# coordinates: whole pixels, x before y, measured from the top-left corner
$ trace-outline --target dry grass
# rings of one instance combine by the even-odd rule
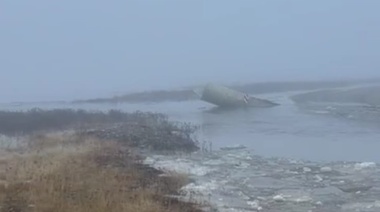
[[[28,111],[0,111],[0,147],[12,146],[15,142],[2,142],[4,136],[9,136],[13,138],[17,136],[22,137],[26,135],[37,134],[35,133],[68,132],[73,131],[96,137],[102,140],[117,140],[121,142],[126,142],[133,146],[156,151],[172,151],[185,151],[189,152],[198,150],[196,142],[191,136],[198,128],[188,123],[178,123],[169,120],[168,116],[158,113],[142,112],[126,113],[115,110],[111,110],[107,112],[100,112],[102,111],[93,112],[81,110],[63,109],[44,110],[38,109],[33,109]],[[39,143],[45,148],[48,141],[44,140]],[[36,146],[35,141],[32,146]]]
[[[118,142],[97,140],[93,138],[63,135],[56,136],[35,136],[29,140],[23,149],[8,151],[0,158],[0,212],[7,212],[118,212],[130,212],[199,211],[193,204],[180,202],[164,196],[174,193],[187,182],[186,176],[171,172],[163,177],[159,177],[162,173],[154,169],[145,166],[140,163],[140,158],[132,153],[129,148]]]

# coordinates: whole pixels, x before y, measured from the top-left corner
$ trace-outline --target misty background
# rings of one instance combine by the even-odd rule
[[[21,101],[64,100],[107,96],[138,91],[157,89],[168,89],[209,82],[247,82],[343,79],[379,77],[380,60],[378,59],[380,51],[380,1],[376,0],[356,1],[358,0],[310,1],[299,0],[279,1],[182,0],[154,0],[116,1],[82,0],[51,1],[47,0],[21,1],[4,0],[0,2],[0,102]]]

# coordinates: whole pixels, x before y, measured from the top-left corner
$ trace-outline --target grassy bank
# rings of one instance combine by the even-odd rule
[[[11,136],[18,135],[25,135],[33,133],[43,133],[60,130],[71,130],[80,131],[84,134],[90,134],[101,139],[111,139],[127,143],[131,146],[136,147],[148,148],[154,150],[171,150],[192,151],[197,150],[197,146],[191,136],[197,128],[187,123],[175,123],[169,120],[167,116],[157,113],[145,113],[141,112],[127,113],[114,110],[107,112],[90,112],[82,110],[61,109],[47,110],[34,109],[23,112],[0,111],[0,134]]]
[[[177,195],[180,188],[188,183],[189,179],[184,175],[180,173],[165,172],[154,169],[142,164],[143,157],[135,154],[136,148],[157,151],[193,151],[197,149],[196,142],[190,138],[195,128],[189,125],[170,122],[165,115],[152,113],[124,113],[117,111],[113,111],[106,113],[69,110],[32,110],[25,112],[0,112],[0,126],[1,134],[5,134],[11,137],[1,136],[0,141],[4,143],[10,142],[14,145],[1,145],[0,154],[0,211],[13,212],[73,212],[90,211],[101,212],[124,211],[128,212],[199,211],[199,205],[179,201],[171,196]],[[15,143],[14,135],[20,135]]]
[[[90,112],[83,110],[60,109],[50,110],[43,110],[36,108],[38,109],[32,109],[24,112],[14,111],[0,111],[0,134],[10,135],[21,134],[27,134],[35,132],[71,129],[77,129],[81,127],[86,128],[98,125],[104,125],[128,121],[132,121],[139,118],[140,113],[124,113],[114,110],[105,113],[103,112]]]
[[[45,135],[43,136],[35,136],[25,141],[25,145],[2,151],[0,162],[0,211],[6,211],[25,212],[29,211],[44,212],[79,212],[83,211],[110,212],[119,212],[124,211],[129,212],[199,211],[194,204],[181,202],[165,196],[175,194],[179,188],[186,184],[188,180],[186,176],[176,173],[169,173],[164,177],[160,177],[161,172],[148,167],[141,164],[141,158],[133,154],[129,147],[119,142],[99,140],[94,138],[74,135]]]

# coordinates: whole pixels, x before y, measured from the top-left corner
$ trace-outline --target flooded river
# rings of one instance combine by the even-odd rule
[[[99,110],[118,109],[124,111],[150,111],[166,113],[172,120],[190,122],[200,126],[197,138],[204,143],[207,150],[189,155],[175,156],[150,155],[145,162],[157,168],[174,170],[188,174],[195,181],[182,189],[184,196],[197,201],[207,201],[220,211],[317,212],[348,212],[361,211],[376,212],[380,211],[380,169],[376,163],[380,163],[380,125],[378,119],[380,112],[379,108],[359,105],[323,104],[312,104],[296,105],[289,97],[293,93],[278,93],[274,94],[258,96],[282,104],[274,108],[225,111],[212,110],[213,106],[200,101],[155,103],[149,104],[70,104],[2,105],[2,109],[22,110],[35,107],[46,108],[79,108],[91,110]]]
[[[145,104],[35,104],[16,106],[2,105],[0,109],[27,109],[35,107],[46,108],[81,108],[91,110],[101,110],[118,109],[124,111],[136,111],[134,110],[161,112],[169,115],[171,119],[195,124],[201,127],[198,137],[201,141],[210,142],[215,150],[226,146],[243,145],[260,155],[270,157],[287,157],[315,161],[369,161],[380,162],[380,123],[380,110],[353,105],[320,104],[297,106],[289,97],[292,93],[279,93],[277,94],[263,95],[258,97],[269,99],[282,105],[276,107],[245,110],[221,111],[212,111],[213,105],[199,101],[154,103]]]
[[[379,150],[380,144],[380,133],[379,122],[380,112],[377,108],[361,105],[335,104],[309,104],[297,105],[289,99],[290,93],[259,96],[281,104],[281,106],[267,109],[261,109],[226,111],[218,111],[210,110],[209,106],[194,102],[190,110],[189,105],[173,107],[169,114],[179,120],[190,121],[201,126],[200,138],[207,141],[205,147],[209,151],[211,142],[213,151],[201,152],[192,155],[182,156],[151,156],[145,162],[160,169],[167,169],[189,174],[196,180],[182,190],[187,199],[206,200],[210,202],[220,211],[253,211],[286,212],[380,212],[380,168],[377,164],[380,160]],[[178,112],[175,108],[182,108]],[[187,112],[180,111],[188,109]]]

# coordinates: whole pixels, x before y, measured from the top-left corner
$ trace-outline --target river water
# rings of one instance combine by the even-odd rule
[[[298,106],[289,98],[293,93],[284,93],[270,94],[258,96],[282,104],[278,107],[244,110],[222,111],[213,111],[210,104],[199,101],[154,103],[148,104],[29,104],[16,107],[11,105],[1,105],[0,109],[22,110],[36,107],[43,108],[80,108],[90,110],[101,110],[118,109],[124,111],[153,111],[168,114],[171,119],[179,121],[190,122],[201,127],[198,137],[201,141],[210,142],[215,150],[226,146],[243,145],[260,155],[270,157],[287,157],[315,161],[371,161],[380,162],[380,118],[380,111],[353,105],[319,104]],[[372,121],[365,121],[371,117]]]
[[[380,160],[380,130],[378,118],[380,114],[380,109],[363,105],[321,104],[310,104],[296,105],[289,97],[294,94],[289,92],[258,96],[281,104],[277,107],[258,109],[223,111],[214,110],[212,105],[200,101],[139,104],[56,104],[1,105],[0,109],[11,110],[23,110],[36,107],[49,109],[56,108],[80,108],[90,110],[101,110],[118,109],[124,111],[149,111],[167,113],[172,120],[192,123],[201,126],[196,138],[205,143],[206,150],[188,155],[150,155],[145,162],[157,168],[172,170],[188,174],[195,181],[181,190],[185,197],[197,201],[206,201],[220,211],[321,212],[348,212],[361,211],[376,212],[380,211],[380,169],[377,164]]]
[[[356,109],[362,106],[350,105],[324,104],[306,105],[298,106],[288,98],[289,94],[274,94],[271,95],[260,96],[282,104],[277,107],[266,109],[258,109],[213,113],[202,112],[200,118],[204,133],[203,138],[210,140],[218,147],[227,146],[233,144],[241,144],[253,150],[258,154],[263,156],[288,157],[299,159],[317,161],[345,161],[349,160],[358,161],[375,161],[380,162],[380,156],[379,152],[380,144],[380,129],[378,123],[374,122],[366,122],[367,116],[374,117],[380,117],[380,111],[376,114],[373,113],[369,114],[364,109],[360,112]]]

